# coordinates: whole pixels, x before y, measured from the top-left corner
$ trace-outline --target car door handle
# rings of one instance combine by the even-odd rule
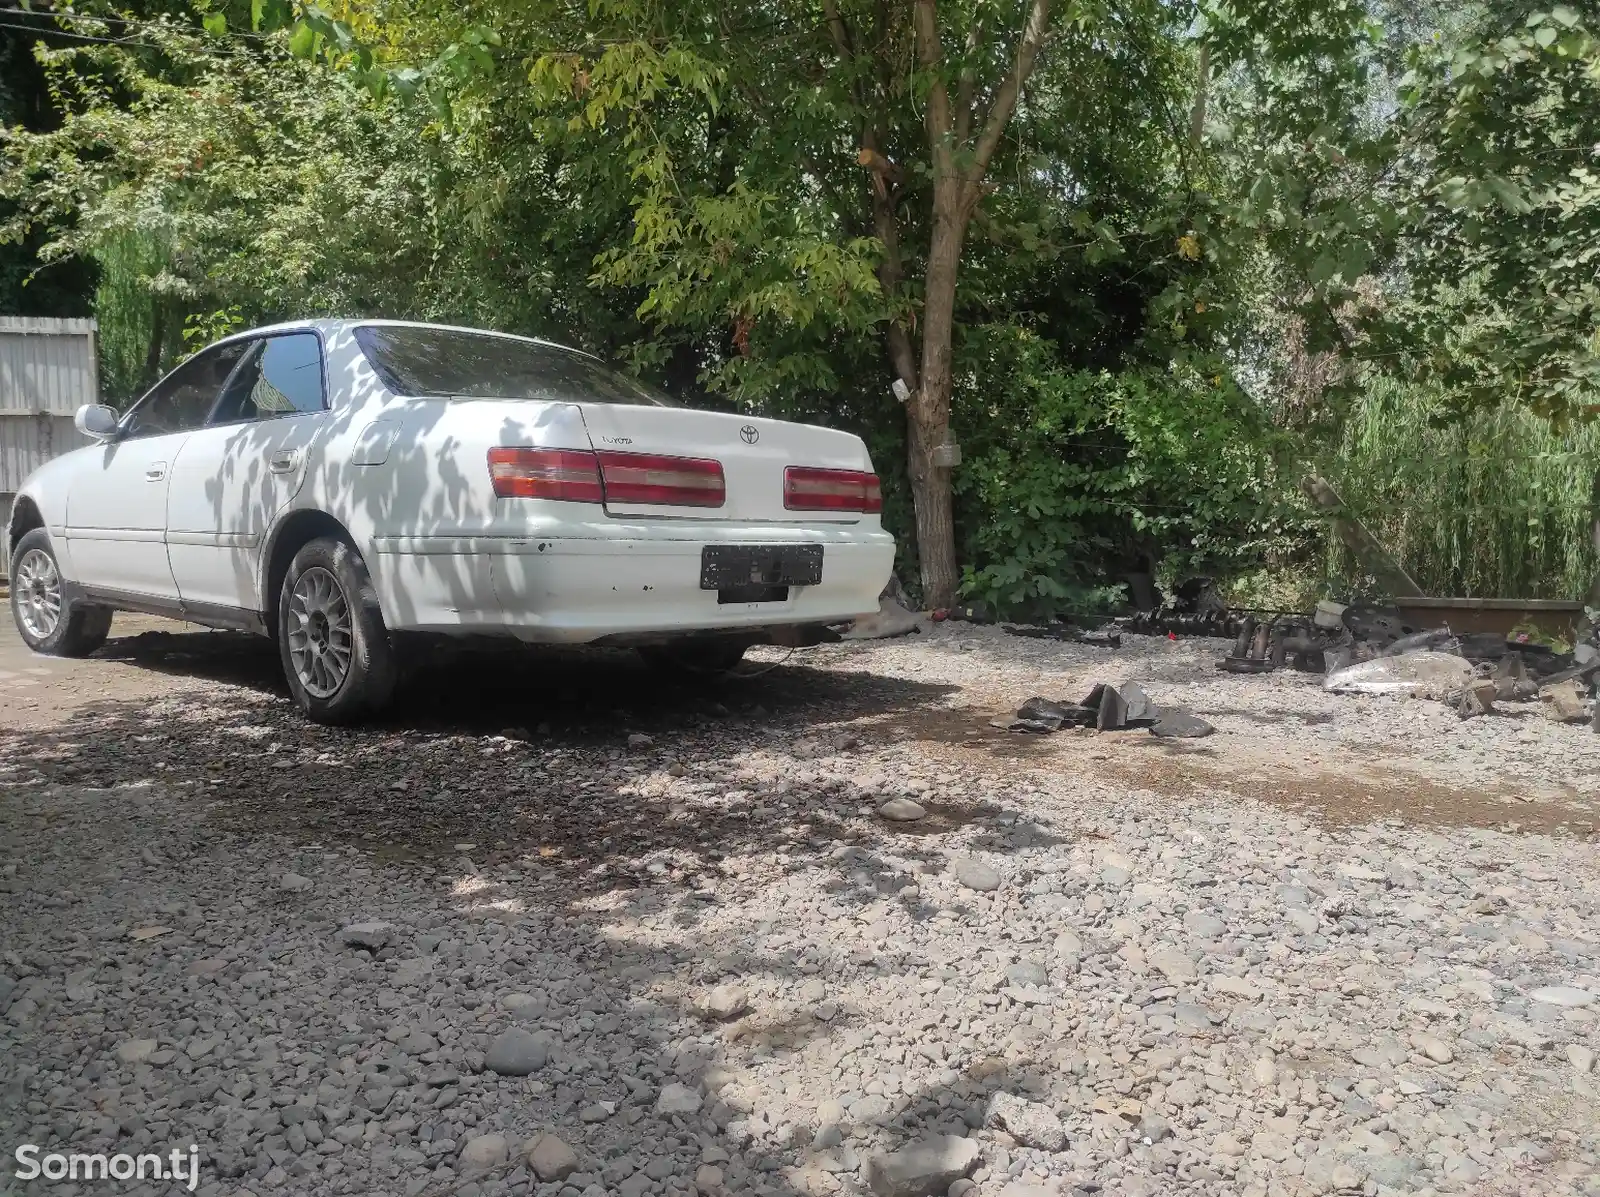
[[[147,481],[158,481],[162,480],[166,477],[167,469],[167,462],[152,462],[148,466],[145,472],[145,477]]]
[[[299,452],[295,450],[280,450],[271,454],[269,458],[269,469],[276,473],[286,473],[295,469],[299,461]]]

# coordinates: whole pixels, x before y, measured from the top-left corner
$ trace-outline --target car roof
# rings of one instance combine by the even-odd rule
[[[297,331],[314,331],[325,336],[365,326],[388,327],[408,327],[460,332],[511,339],[554,347],[588,357],[596,356],[579,349],[553,341],[496,330],[429,322],[390,319],[314,318],[295,321],[282,322],[241,331],[219,339],[214,344],[220,344],[251,337]]]

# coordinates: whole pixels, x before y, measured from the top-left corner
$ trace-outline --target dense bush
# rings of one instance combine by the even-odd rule
[[[967,563],[962,592],[1002,611],[1050,612],[1099,605],[1128,573],[1235,571],[1256,561],[1283,537],[1294,477],[1283,477],[1292,444],[1218,366],[1207,373],[1199,362],[1094,370],[1065,367],[1055,345],[1011,324],[968,329],[958,359],[963,374],[957,416],[966,461],[957,476],[958,529]]]

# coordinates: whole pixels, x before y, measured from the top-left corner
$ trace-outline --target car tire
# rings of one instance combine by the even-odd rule
[[[728,673],[741,662],[749,646],[747,641],[728,638],[698,638],[675,641],[666,644],[641,647],[638,651],[649,666],[664,673],[690,674],[711,676]]]
[[[293,557],[280,591],[276,624],[280,658],[290,693],[301,710],[314,722],[336,725],[353,723],[383,708],[393,695],[398,675],[396,657],[367,568],[359,552],[344,540],[327,537],[308,542]]]
[[[62,657],[84,657],[99,649],[108,637],[113,615],[110,609],[69,600],[58,562],[45,529],[39,527],[25,534],[16,545],[11,556],[11,607],[14,620],[23,641],[36,653]]]

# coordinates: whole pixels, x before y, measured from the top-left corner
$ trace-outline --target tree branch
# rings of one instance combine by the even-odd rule
[[[934,160],[936,176],[948,176],[954,172],[954,146],[952,140],[953,129],[949,98],[943,79],[939,75],[943,61],[934,0],[914,0],[913,20],[919,65],[930,74],[926,121]]]
[[[983,24],[981,16],[975,16],[965,41],[964,56],[957,91],[955,119],[955,138],[958,146],[964,146],[970,137],[974,113],[974,94],[976,82],[976,70],[972,62],[981,42]]]
[[[1027,23],[1018,46],[1014,66],[995,96],[974,151],[974,159],[968,173],[969,181],[975,182],[981,179],[996,149],[1015,108],[1023,86],[1031,74],[1039,52],[1048,34],[1050,0],[1033,0]]]

